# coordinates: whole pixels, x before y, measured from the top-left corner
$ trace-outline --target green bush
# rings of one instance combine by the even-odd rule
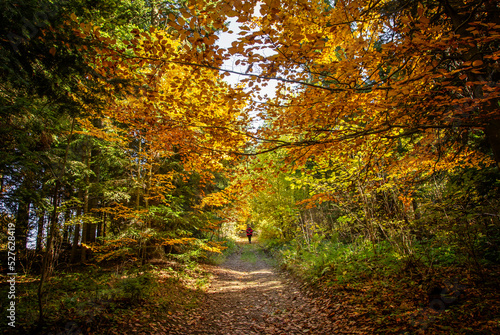
[[[118,294],[122,297],[131,300],[132,303],[138,302],[148,297],[154,289],[156,285],[156,281],[150,273],[144,272],[131,277],[127,277],[118,281],[116,286],[118,290]]]
[[[312,281],[323,279],[341,282],[348,282],[364,276],[382,276],[388,273],[392,273],[398,270],[398,260],[403,259],[392,248],[389,243],[383,241],[374,246],[372,243],[366,240],[360,239],[354,243],[349,244],[313,237],[311,244],[304,244],[293,240],[285,249],[281,251],[281,261],[283,265],[305,279]]]
[[[206,256],[206,257],[205,261],[210,264],[217,264],[215,265],[221,264],[226,260],[228,256],[235,252],[238,248],[237,244],[236,243],[234,239],[224,237],[219,239],[218,238],[217,242],[224,242],[224,244],[223,245],[227,248],[222,251],[222,253],[217,253],[209,252]]]

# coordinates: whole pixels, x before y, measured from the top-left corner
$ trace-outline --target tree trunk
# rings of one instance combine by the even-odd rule
[[[43,250],[42,244],[43,238],[43,232],[45,224],[45,211],[42,211],[38,218],[37,226],[37,230],[36,249],[37,254]]]
[[[37,293],[38,297],[39,315],[38,326],[41,327],[44,321],[43,298],[44,293],[43,288],[46,281],[50,276],[54,260],[54,251],[53,245],[56,235],[59,231],[57,226],[58,220],[58,206],[59,192],[61,185],[61,181],[66,172],[66,167],[71,138],[74,130],[75,118],[73,117],[71,126],[71,130],[67,141],[67,145],[60,175],[58,177],[54,188],[53,201],[53,208],[50,220],[46,251],[42,261],[41,277],[40,280]]]
[[[102,231],[102,237],[105,238],[106,236],[106,225],[107,213],[105,213],[103,214]]]
[[[137,167],[136,186],[136,190],[135,209],[139,211],[140,203],[141,188],[142,182],[141,166],[141,162],[142,144],[141,140],[143,139],[139,138],[139,143],[137,163]]]
[[[73,238],[72,250],[71,251],[70,263],[76,263],[77,259],[77,254],[80,238],[82,225],[80,223],[76,224],[75,226],[75,230]],[[76,215],[77,216],[78,222],[81,222],[82,211],[82,207],[78,207]],[[81,198],[81,192],[80,190],[79,198]]]
[[[54,191],[53,200],[52,198],[53,206],[53,210],[51,216],[48,230],[48,234],[46,250],[42,263],[41,277],[38,289],[39,318],[39,326],[43,323],[44,319],[43,308],[43,304],[42,300],[44,293],[43,286],[51,273],[54,260],[54,241],[58,232],[57,225],[58,218],[57,217],[59,191],[60,187],[60,180],[58,179],[55,186]]]
[[[29,222],[29,212],[31,203],[29,201],[21,200],[18,205],[16,220],[15,232],[16,240],[16,251],[20,254],[26,251],[27,238],[27,234]]]
[[[500,120],[492,120],[484,130],[486,136],[488,140],[493,153],[493,155],[498,167],[500,168]]]
[[[101,213],[100,218],[100,220],[97,226],[97,237],[105,238],[105,231],[106,217],[106,213]]]
[[[71,231],[70,232],[71,226],[69,225],[65,225],[67,224],[63,225],[63,237],[62,239],[63,243],[69,243],[70,239]],[[64,222],[69,222],[71,219],[71,210],[68,208],[67,208],[64,215]]]
[[[90,215],[89,210],[89,193],[90,179],[89,175],[90,167],[91,152],[88,137],[87,139],[85,153],[85,160],[86,166],[88,170],[85,177],[85,188],[83,198],[84,207],[83,208],[83,219],[82,240],[81,257],[81,261],[84,262],[87,260],[87,249],[84,244],[90,242],[90,238],[91,232],[90,225],[87,218]]]
[[[72,248],[71,253],[70,263],[75,263],[76,261],[77,256],[78,244],[80,237],[80,229],[81,225],[80,224],[76,224],[78,225],[75,225],[75,232],[74,232]]]

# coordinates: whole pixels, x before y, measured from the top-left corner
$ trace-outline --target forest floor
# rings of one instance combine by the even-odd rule
[[[328,313],[307,291],[301,288],[301,282],[292,278],[288,273],[279,271],[275,260],[267,254],[257,240],[249,245],[247,240],[239,239],[236,251],[225,257],[220,265],[200,264],[190,269],[167,261],[151,264],[157,269],[154,275],[155,289],[148,297],[135,299],[113,295],[118,286],[130,293],[140,289],[142,285],[141,275],[127,276],[121,274],[115,275],[112,267],[96,270],[92,267],[54,275],[48,288],[47,323],[41,328],[33,328],[37,313],[35,306],[36,277],[24,276],[24,283],[19,287],[20,303],[25,309],[20,313],[15,329],[0,327],[0,334],[74,335],[95,334],[180,334],[184,335],[193,334],[245,335],[260,334],[272,335],[319,334],[338,334],[339,325]],[[79,294],[73,296],[71,292]]]
[[[167,334],[225,334],[229,335],[276,334],[338,334],[335,324],[314,300],[301,291],[293,280],[278,271],[273,264],[273,260],[266,255],[257,243],[240,242],[238,251],[230,255],[223,264],[207,268],[214,276],[200,307],[179,318],[175,324],[170,324],[167,329]]]
[[[338,282],[331,278],[324,276],[314,282],[294,278],[292,272],[279,270],[277,262],[259,242],[250,244],[246,240],[240,239],[234,252],[213,260],[221,264],[214,265],[159,259],[139,267],[131,263],[127,270],[116,265],[79,267],[57,272],[47,285],[45,309],[46,322],[42,328],[34,328],[38,316],[36,304],[37,275],[21,275],[16,290],[18,302],[16,328],[0,326],[0,334],[72,335],[153,334],[163,335],[216,334],[220,335],[373,334],[409,335],[414,334],[500,334],[500,297],[499,268],[485,269],[480,278],[458,268],[444,268],[429,274],[434,283],[426,285],[420,272],[401,271],[384,277],[364,276],[349,282]],[[441,291],[429,296],[429,288],[441,283]],[[8,285],[0,285],[0,296],[7,296]],[[0,276],[1,283],[7,282]]]

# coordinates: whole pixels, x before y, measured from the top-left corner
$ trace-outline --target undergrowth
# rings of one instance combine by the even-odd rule
[[[235,252],[238,248],[234,239],[228,238],[222,238],[217,242],[223,242],[223,246],[226,248],[219,253],[215,252],[209,252],[206,256],[202,261],[207,262],[205,263],[217,265],[221,264],[226,260],[228,256]]]
[[[59,271],[54,273],[45,288],[44,306],[45,324],[41,327],[37,327],[38,313],[37,296],[38,276],[18,276],[17,290],[16,329],[1,328],[2,333],[17,334],[57,334],[70,332],[79,333],[93,333],[98,330],[115,328],[119,330],[120,325],[136,318],[138,313],[145,313],[162,321],[167,316],[196,307],[209,281],[208,275],[194,262],[181,262],[173,258],[140,266],[139,264],[127,262],[99,266],[90,266],[71,269],[71,272]],[[1,296],[7,295],[5,286],[0,289]]]
[[[308,287],[323,299],[325,306],[334,306],[332,312],[341,324],[343,319],[356,320],[358,325],[377,329],[376,333],[393,334],[433,333],[440,334],[488,334],[500,330],[499,310],[497,303],[500,297],[499,289],[498,264],[482,259],[476,261],[482,268],[471,266],[472,262],[469,258],[461,254],[455,245],[448,243],[441,243],[438,238],[425,241],[414,241],[411,253],[403,254],[392,245],[385,241],[374,244],[365,239],[359,239],[350,244],[335,240],[327,240],[317,234],[307,242],[296,240],[286,242],[274,240],[264,241],[266,247],[275,257],[281,266],[304,281]],[[341,302],[342,310],[335,310],[340,304],[333,301]]]

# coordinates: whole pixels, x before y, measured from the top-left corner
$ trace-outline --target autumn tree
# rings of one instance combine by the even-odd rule
[[[252,91],[253,98],[248,106],[265,124],[256,134],[246,132],[250,142],[255,140],[261,144],[255,152],[266,152],[283,148],[287,150],[285,162],[290,170],[300,169],[309,186],[314,189],[309,204],[337,201],[352,220],[358,220],[364,232],[375,244],[380,237],[396,242],[403,253],[411,252],[408,243],[414,224],[422,234],[435,217],[453,207],[442,191],[458,180],[454,177],[465,171],[476,171],[488,180],[498,165],[498,74],[498,4],[494,1],[453,2],[441,1],[417,2],[391,2],[343,1],[333,3],[320,1],[283,2],[279,1],[247,2],[232,1],[225,3],[227,16],[238,18],[241,38],[223,53],[226,57],[237,55],[240,72],[233,69],[225,71],[239,73]],[[276,95],[270,101],[262,97],[262,90],[269,81],[278,81]],[[434,209],[424,198],[433,192],[444,207]],[[217,68],[206,58],[190,66]],[[476,216],[493,214],[496,205],[492,204],[487,211]],[[475,181],[473,188],[480,187],[481,182]]]

